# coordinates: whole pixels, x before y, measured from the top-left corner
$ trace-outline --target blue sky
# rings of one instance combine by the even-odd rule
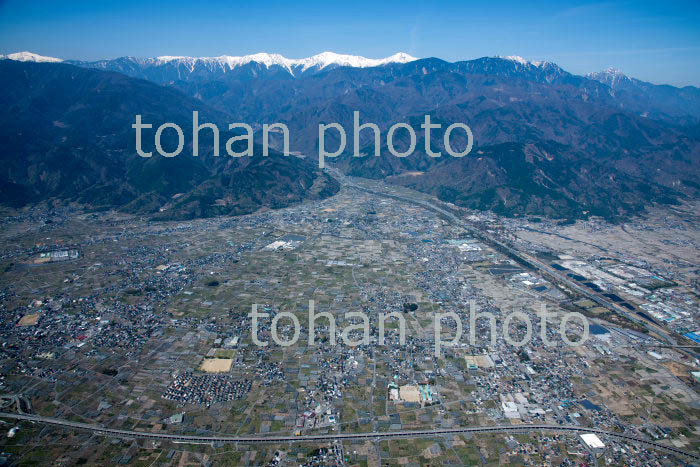
[[[45,55],[71,59],[94,59],[124,56],[190,55],[195,56],[238,55],[260,52],[276,52],[292,58],[306,57],[327,50],[376,58],[403,51],[419,57],[435,56],[452,61],[497,55],[520,55],[528,59],[554,61],[569,71],[581,74],[614,66],[629,75],[652,82],[700,86],[700,1],[652,1],[572,2],[533,0],[472,2],[468,1],[373,1],[355,0],[348,2],[319,1],[199,2],[172,0],[168,2],[123,1],[32,1],[0,0],[0,54],[26,50]]]

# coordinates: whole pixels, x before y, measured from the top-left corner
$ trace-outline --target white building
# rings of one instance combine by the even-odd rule
[[[579,436],[586,447],[597,455],[601,454],[605,448],[605,445],[596,434],[590,433],[586,433]]]

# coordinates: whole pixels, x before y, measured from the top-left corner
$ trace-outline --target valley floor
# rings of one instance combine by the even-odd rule
[[[330,199],[240,217],[157,223],[117,213],[23,211],[3,217],[0,238],[0,307],[3,344],[0,348],[2,394],[26,397],[34,414],[130,430],[201,435],[310,434],[389,431],[479,425],[563,424],[595,427],[656,441],[696,454],[700,447],[700,396],[691,372],[700,370],[692,349],[670,348],[642,327],[535,272],[430,209],[356,189],[350,184],[431,203],[427,195],[355,179]],[[217,465],[265,465],[276,459],[283,465],[423,465],[427,463],[466,465],[571,465],[586,462],[601,465],[678,465],[682,458],[634,443],[602,438],[605,448],[594,450],[575,435],[547,432],[515,434],[459,434],[412,440],[363,440],[315,443],[201,445],[114,438],[21,422],[12,437],[3,437],[1,450],[14,462],[44,464],[184,465],[211,462]],[[546,219],[509,219],[447,206],[481,232],[561,271],[572,281],[648,317],[678,338],[680,344],[693,344],[683,335],[698,330],[699,224],[694,206],[660,210],[618,226],[595,220],[565,226]],[[354,322],[344,314],[363,311],[370,319],[370,345],[332,344],[329,329],[319,319],[313,344],[309,344],[308,303],[313,300],[316,312],[331,312],[339,333]],[[435,357],[436,313],[452,312],[466,325],[459,346],[443,347],[443,358]],[[270,318],[285,310],[296,315],[302,326],[297,344],[285,348],[273,343]],[[571,311],[586,315],[594,331],[581,346],[565,346],[556,331]],[[504,318],[514,310],[523,312],[533,323],[532,339],[520,348],[502,339]],[[497,316],[497,341],[480,322],[473,342],[469,338],[469,302]],[[257,337],[270,345],[262,348],[253,343],[250,313],[254,304],[270,317],[259,322]],[[540,337],[540,311],[543,304],[549,312],[549,345]],[[380,313],[396,312],[402,317],[387,319],[385,344],[378,344]],[[287,318],[278,321],[279,336],[291,340],[294,330]],[[508,331],[514,339],[527,335],[523,323],[513,319]],[[569,338],[576,341],[584,331],[575,319],[566,326]],[[454,336],[454,320],[441,325],[443,342]],[[405,343],[400,342],[400,321],[405,321]],[[2,426],[8,431],[15,426],[7,419]],[[17,410],[9,402],[2,411]]]

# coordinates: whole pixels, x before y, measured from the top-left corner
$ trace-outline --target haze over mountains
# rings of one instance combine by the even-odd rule
[[[431,158],[424,152],[425,141],[419,140],[415,154],[401,159],[388,154],[353,158],[351,137],[346,152],[332,163],[351,175],[376,178],[430,192],[444,200],[479,209],[490,209],[506,215],[534,214],[573,218],[594,214],[612,218],[637,213],[652,202],[669,203],[700,194],[700,89],[648,84],[613,70],[582,76],[572,75],[551,62],[530,62],[519,57],[495,57],[452,63],[435,58],[417,59],[401,53],[380,60],[326,53],[298,61],[272,54],[210,58],[164,57],[144,59],[125,57],[103,61],[51,63],[57,60],[23,53],[1,62],[3,82],[23,76],[23,89],[11,81],[0,92],[5,105],[3,137],[13,138],[35,119],[40,117],[44,130],[34,133],[31,144],[15,145],[11,157],[39,164],[60,148],[72,153],[76,143],[64,139],[66,130],[49,123],[73,118],[76,106],[87,106],[111,132],[108,139],[103,128],[95,128],[97,137],[81,143],[81,162],[99,172],[99,166],[118,160],[137,165],[130,122],[136,113],[149,114],[153,124],[187,119],[192,110],[201,110],[221,122],[284,123],[290,128],[292,150],[309,156],[306,161],[283,157],[232,162],[228,156],[211,162],[196,162],[208,175],[202,180],[189,175],[199,171],[177,165],[194,163],[184,154],[168,161],[155,155],[147,164],[158,164],[163,187],[171,177],[184,185],[139,190],[130,182],[120,185],[130,194],[118,203],[109,194],[102,205],[123,205],[156,212],[171,205],[174,194],[187,200],[210,177],[220,177],[242,164],[252,170],[261,160],[289,165],[278,169],[292,180],[305,179],[304,188],[290,195],[291,202],[334,193],[333,183],[314,170],[308,160],[318,153],[318,123],[338,122],[351,131],[355,109],[360,112],[362,122],[376,123],[385,135],[389,125],[408,121],[420,136],[425,113],[444,128],[452,122],[466,122],[475,134],[475,150],[466,158]],[[46,185],[47,175],[33,179],[14,164],[2,170],[3,190],[22,193],[29,189],[35,198],[58,196],[67,180]],[[222,204],[223,192],[216,192],[181,216],[235,213],[241,193]],[[252,200],[242,212],[273,203],[256,194],[255,175],[249,178]],[[60,118],[37,115],[42,106],[56,107],[56,101],[62,102]],[[364,131],[361,139],[362,153],[373,154],[372,131]],[[434,130],[430,146],[441,151],[443,132]],[[13,125],[9,109],[20,109],[24,119]],[[208,203],[229,205],[230,210],[203,208]],[[57,86],[66,97],[51,97],[51,86]],[[104,92],[113,96],[114,101],[103,100]],[[268,193],[275,182],[271,180],[264,187]],[[76,200],[87,203],[86,197],[73,195]],[[84,102],[87,95],[101,98]],[[192,124],[182,123],[186,133]],[[288,187],[278,187],[280,196]],[[214,183],[219,188],[232,184]],[[22,63],[17,60],[50,63]],[[452,145],[464,144],[455,138]],[[406,148],[405,140],[396,146]],[[323,181],[321,190],[315,180]]]
[[[303,159],[273,154],[264,158],[256,145],[253,157],[212,157],[212,139],[209,132],[202,132],[199,146],[202,156],[193,157],[190,146],[178,157],[167,159],[156,155],[150,158],[139,157],[135,152],[133,123],[135,114],[143,114],[146,120],[177,123],[184,128],[191,126],[192,111],[198,110],[203,120],[220,123],[220,128],[226,129],[227,116],[178,91],[116,73],[104,72],[57,63],[25,63],[0,59],[0,102],[4,111],[0,113],[0,138],[3,142],[0,177],[0,196],[4,205],[19,206],[38,201],[54,199],[75,202],[97,209],[118,208],[129,212],[148,213],[160,219],[180,219],[249,213],[264,207],[280,208],[303,200],[329,196],[337,191],[338,183]],[[174,134],[164,133],[162,142],[167,151],[176,146]],[[153,152],[153,138],[144,139],[144,150]],[[225,142],[233,133],[224,131],[220,139]]]

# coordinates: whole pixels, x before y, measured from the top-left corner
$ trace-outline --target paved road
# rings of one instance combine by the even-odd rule
[[[0,418],[12,419],[74,429],[90,431],[96,434],[111,435],[116,437],[153,439],[173,441],[184,443],[253,443],[320,442],[339,440],[373,439],[390,438],[415,438],[468,433],[503,433],[541,431],[577,433],[591,433],[624,441],[636,443],[655,449],[673,453],[700,461],[700,454],[688,452],[656,442],[620,433],[610,432],[598,429],[577,426],[540,424],[522,425],[470,426],[437,429],[385,432],[351,433],[309,435],[295,436],[263,436],[259,435],[249,436],[201,436],[147,432],[107,428],[102,426],[34,415],[7,413],[0,412]]]
[[[342,177],[341,181],[345,186],[376,195],[414,204],[437,213],[467,231],[473,236],[502,252],[524,265],[537,271],[550,280],[562,284],[602,306],[625,317],[631,321],[641,325],[658,335],[673,347],[678,345],[676,339],[665,329],[654,325],[635,315],[600,295],[578,284],[543,262],[510,246],[465,222],[453,213],[445,209],[428,202],[395,194],[378,191],[357,185]]]
[[[543,431],[578,433],[591,433],[620,440],[644,445],[651,448],[684,456],[700,462],[700,454],[688,452],[656,442],[629,435],[592,428],[578,426],[538,424],[520,425],[470,426],[438,429],[384,432],[326,434],[295,436],[196,436],[114,429],[96,425],[40,416],[0,412],[0,418],[10,419],[75,429],[90,431],[96,434],[109,435],[120,437],[156,439],[190,443],[275,443],[298,442],[319,442],[341,440],[394,438],[414,438],[467,433],[497,433]],[[490,237],[485,237],[489,242],[511,253],[522,260],[526,261],[545,272],[599,303],[604,300],[599,297],[592,297],[589,292],[553,271],[532,257],[528,257],[497,240]],[[355,185],[349,185],[360,190],[420,205],[443,215],[483,240],[485,234],[464,223],[452,213],[426,202],[371,190]],[[604,301],[608,308],[616,309],[616,305]]]

